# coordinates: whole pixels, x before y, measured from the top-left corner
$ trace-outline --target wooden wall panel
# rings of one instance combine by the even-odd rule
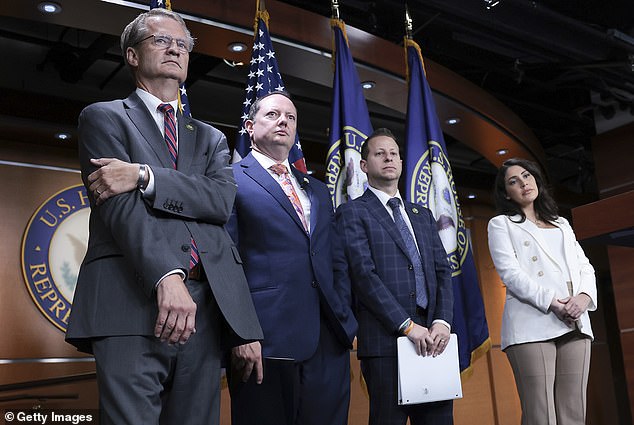
[[[0,394],[0,410],[9,409],[30,409],[34,408],[51,409],[58,411],[62,409],[98,409],[98,397],[96,381],[94,379],[71,384],[54,385],[36,388],[24,391],[18,391],[4,392]],[[35,399],[30,396],[37,396]]]
[[[623,358],[625,367],[626,382],[629,393],[630,407],[634,409],[634,332],[630,329],[621,333],[621,342],[623,354]]]
[[[634,123],[615,129],[597,136],[593,140],[593,152],[595,167],[595,171],[599,188],[599,195],[603,198],[630,190],[634,190],[634,168],[632,168],[632,159],[634,156],[634,143],[632,143],[632,136],[634,129]]]
[[[608,246],[608,251],[614,294],[616,311],[620,335],[622,355],[624,366],[625,379],[629,398],[630,410],[634,412],[634,292],[634,281],[632,277],[634,274],[634,248]]]
[[[616,307],[619,327],[622,333],[625,330],[629,331],[634,328],[634,248],[609,246],[608,249],[612,279],[612,283],[616,302]]]
[[[355,350],[350,353],[351,367],[351,403],[349,411],[349,424],[367,424],[369,415],[369,400],[367,392],[361,379],[362,375],[359,361]]]
[[[77,168],[76,155],[72,149],[40,147],[34,149],[35,145],[1,142],[0,147],[0,159],[5,163],[0,165],[0,197],[6,201],[0,204],[0,232],[2,239],[0,246],[0,323],[4,325],[0,329],[0,386],[49,379],[60,378],[94,372],[94,362],[73,362],[72,358],[85,357],[64,341],[64,334],[46,319],[36,306],[27,289],[21,270],[21,243],[30,217],[44,201],[60,190],[81,183],[79,174],[71,171],[58,171],[24,166],[19,164],[42,164],[47,166]],[[98,405],[96,382],[92,379],[57,385],[37,386],[22,390],[0,392],[0,408],[32,407],[38,403],[44,408],[81,408],[96,409]],[[68,363],[37,363],[38,358],[70,358]],[[37,399],[21,399],[23,394],[36,395]],[[54,399],[49,396],[63,396],[68,398]],[[10,363],[18,359],[20,363]]]
[[[609,348],[605,342],[599,342],[595,341],[592,345],[591,361],[587,401],[587,424],[592,425],[615,424],[619,423],[619,416],[614,403],[615,397],[614,378],[611,372],[610,366],[611,362]],[[593,320],[593,330],[595,328]]]
[[[491,351],[490,356],[491,369],[492,373],[490,378],[495,391],[495,406],[497,415],[496,425],[519,424],[521,416],[521,408],[512,371],[506,356],[499,348],[499,346],[495,346]]]
[[[79,361],[77,362],[51,363],[35,363],[29,362],[0,364],[0,386],[4,385],[19,384],[25,382],[32,382],[42,380],[53,379],[66,376],[90,374],[95,372],[95,366],[94,361]]]
[[[9,165],[0,165],[0,198],[13,200],[0,204],[0,234],[4,235],[0,248],[0,260],[4,266],[0,269],[0,323],[4,323],[0,330],[0,340],[9,342],[0,345],[0,358],[64,357],[81,355],[72,347],[64,342],[64,334],[50,323],[37,308],[28,291],[21,270],[21,247],[23,235],[31,216],[50,196],[67,187],[81,183],[79,174],[62,171],[55,171]]]
[[[468,378],[463,380],[462,384],[463,390],[463,398],[455,401],[454,406],[454,417],[456,425],[469,425],[474,424],[474,415],[477,415],[477,423],[486,424],[495,424],[495,409],[493,389],[490,383],[490,377],[491,371],[486,355],[476,361],[472,366],[472,375]]]

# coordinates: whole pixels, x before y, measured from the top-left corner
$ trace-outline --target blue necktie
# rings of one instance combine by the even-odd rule
[[[413,266],[415,274],[416,290],[416,302],[418,306],[424,309],[427,308],[428,303],[425,285],[425,277],[422,265],[422,261],[413,236],[408,227],[400,211],[400,198],[390,198],[387,205],[392,208],[395,223],[400,232],[405,243],[408,254]]]

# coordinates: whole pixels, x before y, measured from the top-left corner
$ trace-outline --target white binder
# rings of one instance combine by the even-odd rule
[[[397,341],[398,361],[398,404],[402,405],[422,403],[462,398],[462,392],[460,376],[457,338],[456,334],[451,334],[446,349],[437,357],[417,355],[414,345],[406,336],[399,337]]]

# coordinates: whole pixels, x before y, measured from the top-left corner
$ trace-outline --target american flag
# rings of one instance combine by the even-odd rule
[[[190,117],[192,116],[191,111],[189,106],[189,102],[185,85],[184,81],[180,86],[178,102],[178,106],[181,113],[185,116]],[[159,8],[164,8],[171,11],[171,0],[150,0],[150,9]]]
[[[255,19],[255,30],[253,47],[241,118],[241,123],[237,138],[232,161],[237,162],[249,153],[251,144],[250,138],[245,125],[250,107],[257,98],[274,91],[284,91],[285,87],[280,73],[267,26],[269,16],[267,10],[258,10]],[[289,154],[289,162],[302,172],[306,173],[306,166],[298,135],[296,135],[296,141]]]

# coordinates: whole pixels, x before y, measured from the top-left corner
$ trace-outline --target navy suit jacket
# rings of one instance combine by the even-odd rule
[[[262,335],[236,248],[224,227],[232,208],[236,187],[229,164],[228,147],[224,135],[212,126],[188,117],[178,116],[179,149],[177,169],[173,170],[164,138],[147,108],[135,92],[125,99],[93,104],[82,111],[79,121],[79,155],[84,184],[88,188],[87,176],[98,168],[89,162],[91,158],[115,157],[124,161],[149,164],[154,174],[156,192],[153,200],[144,198],[138,190],[122,193],[97,206],[90,197],[91,207],[88,249],[79,273],[66,339],[82,350],[89,351],[91,338],[124,335],[153,335],[158,312],[155,285],[162,276],[174,269],[189,270],[191,236],[195,239],[214,297],[231,331],[244,340],[261,339]]]
[[[357,318],[359,323],[358,342],[358,356],[396,356],[396,340],[399,326],[409,317],[419,324],[428,327],[438,318],[451,324],[453,316],[453,296],[451,280],[451,270],[431,212],[422,206],[405,201],[404,205],[413,228],[421,256],[425,275],[428,299],[427,322],[422,324],[416,313],[416,287],[414,271],[403,240],[394,221],[377,197],[367,189],[362,196],[340,206],[336,213],[337,232],[343,237],[345,256],[339,255],[335,261],[338,276],[348,273],[351,280]]]
[[[324,318],[343,346],[350,347],[356,332],[357,324],[351,309],[349,287],[336,286],[333,277],[332,248],[335,239],[333,209],[327,188],[323,183],[290,167],[311,200],[310,235],[306,233],[300,220],[291,203],[277,181],[250,154],[233,166],[238,190],[233,212],[227,227],[239,250],[256,310],[264,332],[263,355],[267,357],[284,357],[302,361],[310,358],[317,348],[320,331],[320,316]]]

